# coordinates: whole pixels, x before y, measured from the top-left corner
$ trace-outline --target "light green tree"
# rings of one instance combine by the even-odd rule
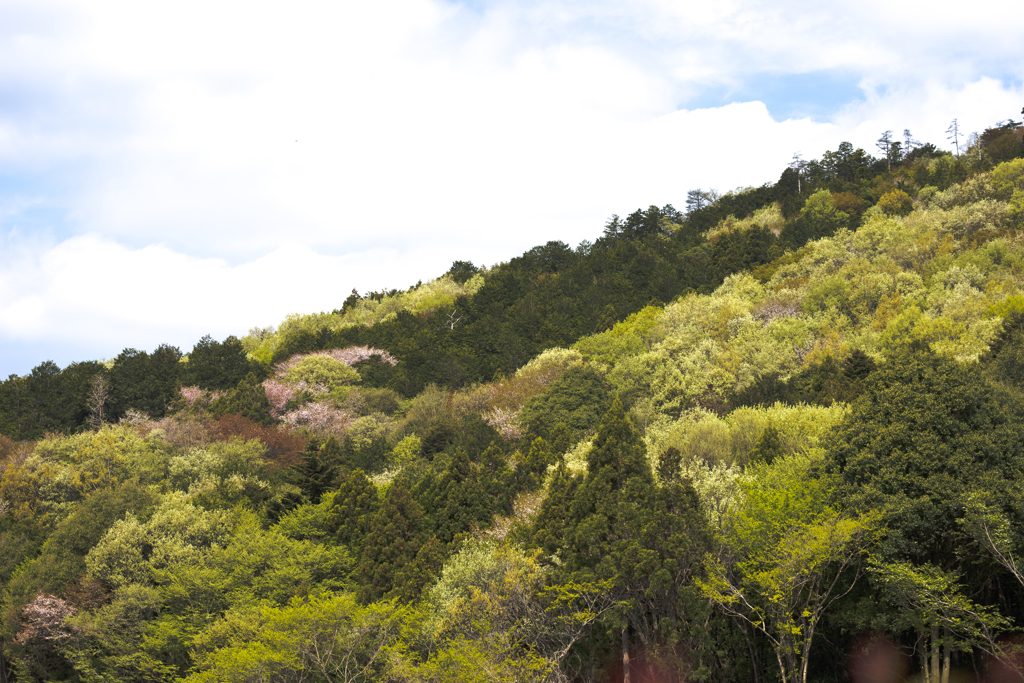
[[[975,646],[998,658],[1005,654],[997,641],[997,636],[1011,626],[1011,621],[1003,616],[994,608],[977,604],[965,596],[954,574],[929,564],[917,565],[905,562],[886,563],[873,561],[870,568],[874,584],[882,587],[888,600],[901,609],[902,620],[910,622],[919,632],[930,634],[930,648],[921,649],[921,662],[924,680],[929,683],[950,683],[951,651],[970,652]]]
[[[706,557],[706,578],[697,582],[703,594],[726,613],[761,631],[773,647],[783,683],[807,682],[810,649],[824,614],[836,600],[850,591],[859,574],[858,561],[870,542],[874,520],[870,517],[855,518],[838,513],[827,504],[831,481],[812,476],[812,469],[821,456],[802,453],[780,459],[771,464],[752,465],[754,476],[742,485],[744,494],[720,538],[720,552]]]
[[[360,607],[351,593],[327,594],[293,600],[283,607],[264,607],[259,613],[257,628],[245,632],[222,647],[198,654],[194,673],[183,680],[189,683],[243,683],[325,681],[353,683],[383,679],[393,655],[402,648],[403,639],[416,624],[417,616],[413,609],[387,601]]]

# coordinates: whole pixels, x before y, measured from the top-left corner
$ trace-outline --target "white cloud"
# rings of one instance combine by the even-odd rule
[[[9,240],[0,268],[0,339],[12,344],[46,340],[106,349],[104,355],[111,357],[127,346],[150,349],[161,343],[173,343],[186,351],[207,332],[220,339],[232,334],[242,337],[250,327],[276,325],[290,313],[329,310],[339,307],[353,287],[359,285],[364,292],[387,287],[390,278],[400,277],[411,284],[444,272],[450,264],[450,256],[439,249],[413,252],[382,248],[340,256],[325,256],[299,244],[287,244],[251,262],[231,267],[223,259],[190,257],[158,244],[134,249],[91,233],[48,245]]]

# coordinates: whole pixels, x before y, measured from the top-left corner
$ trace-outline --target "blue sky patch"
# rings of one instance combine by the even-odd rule
[[[861,75],[831,70],[800,74],[772,75],[757,75],[738,87],[711,87],[698,97],[682,104],[685,109],[708,108],[722,106],[735,102],[761,101],[767,106],[773,118],[777,120],[808,118],[820,121],[827,120],[843,107],[851,103],[863,100],[863,92],[859,86]]]

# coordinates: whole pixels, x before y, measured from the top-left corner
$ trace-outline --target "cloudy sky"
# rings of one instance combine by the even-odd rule
[[[0,0],[0,377],[27,373],[38,363],[113,358],[126,346],[150,350],[164,342],[186,351],[205,333],[219,339],[278,323],[288,314],[334,309],[352,291],[408,286],[443,273],[456,258],[490,266],[554,238],[572,245],[599,236],[606,218],[653,204],[683,206],[688,188],[729,189],[775,181],[796,151],[811,159],[847,140],[872,152],[878,135],[888,128],[947,148],[945,130],[954,117],[968,133],[1017,116],[1024,105],[1022,23],[993,0],[924,14],[919,3],[883,1],[558,1],[335,0],[285,2],[186,0],[172,2]]]

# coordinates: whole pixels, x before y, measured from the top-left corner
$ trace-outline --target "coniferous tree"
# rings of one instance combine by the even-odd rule
[[[378,512],[371,518],[365,544],[356,572],[360,584],[359,595],[361,602],[369,603],[382,598],[396,597],[401,587],[395,577],[416,558],[422,545],[423,512],[410,493],[401,483],[394,483],[390,488]]]
[[[360,468],[342,473],[331,511],[331,527],[335,532],[339,542],[349,545],[361,546],[369,527],[370,521],[380,506],[377,489]]]
[[[447,467],[435,485],[435,491],[432,497],[433,508],[430,512],[436,537],[441,543],[450,544],[461,534],[469,531],[473,526],[489,524],[492,514],[487,503],[487,496],[475,467],[462,448],[456,448]]]
[[[177,393],[180,368],[181,353],[179,349],[165,344],[160,346],[151,354],[133,349],[126,349],[116,358],[109,372],[111,412],[120,419],[129,410],[138,410],[152,417],[162,417]]]
[[[298,484],[308,498],[314,503],[319,503],[324,493],[334,488],[342,462],[342,447],[333,436],[325,442],[311,440],[307,446],[304,459],[296,468],[298,475]]]
[[[397,572],[395,578],[394,596],[404,602],[411,602],[418,599],[425,588],[435,582],[442,569],[447,555],[444,545],[435,537],[430,537],[419,549],[412,561]]]
[[[555,458],[551,448],[547,441],[541,437],[537,437],[532,441],[520,467],[516,470],[524,488],[535,488],[543,479],[549,465],[554,464]]]
[[[267,425],[272,424],[271,406],[261,381],[255,374],[250,372],[234,389],[215,401],[210,408],[210,413],[215,416],[234,414],[238,414],[258,424]]]
[[[872,585],[888,604],[889,612],[877,620],[892,629],[914,631],[921,641],[930,644],[935,672],[939,651],[951,652],[985,643],[986,633],[962,629],[966,622],[947,612],[941,600],[960,601],[986,596],[988,602],[1005,601],[1001,593],[992,590],[999,571],[978,571],[970,539],[963,522],[971,493],[982,491],[994,504],[1018,515],[1015,503],[1024,470],[1024,431],[1020,423],[1021,405],[987,382],[982,373],[926,351],[912,350],[892,358],[871,374],[848,416],[830,437],[829,467],[840,479],[836,497],[848,510],[877,510],[884,528],[873,552]],[[940,590],[925,585],[934,578],[954,576],[958,579]],[[987,609],[979,609],[971,618],[984,620]],[[905,608],[913,602],[916,618]]]
[[[485,496],[485,505],[490,515],[497,514],[507,514],[511,512],[511,499],[514,492],[516,482],[514,475],[509,466],[508,458],[494,442],[480,455],[479,478],[480,486]]]
[[[547,501],[539,514],[535,540],[552,545],[558,542],[557,515],[565,514],[561,571],[565,577],[579,584],[604,581],[621,608],[610,613],[607,625],[620,631],[624,680],[630,680],[631,650],[634,645],[675,671],[685,670],[688,644],[701,638],[685,619],[697,603],[691,582],[708,547],[707,529],[696,493],[688,482],[668,481],[660,488],[656,485],[641,436],[631,422],[617,397],[603,418],[594,444],[587,456],[587,475],[576,485],[566,479],[564,464],[560,464]],[[676,455],[670,453],[664,461],[667,474]],[[571,497],[571,502],[565,511],[565,499]]]
[[[573,497],[567,526],[565,568],[573,579],[580,582],[609,581],[613,592],[623,604],[612,625],[621,631],[624,680],[630,680],[630,622],[637,620],[634,600],[650,586],[650,580],[661,564],[657,552],[646,546],[643,530],[651,521],[655,505],[656,489],[643,442],[627,416],[621,402],[616,398],[602,420],[595,442],[587,457],[587,474]]]
[[[238,385],[249,373],[257,370],[258,363],[250,362],[240,341],[235,336],[230,336],[222,343],[213,339],[210,335],[206,335],[195,345],[189,355],[187,364],[182,372],[181,382],[186,385],[196,385],[205,389],[218,390],[228,390]]]
[[[545,498],[534,522],[531,539],[533,544],[549,554],[564,553],[573,499],[582,479],[570,472],[565,463],[564,458],[560,457]]]
[[[772,425],[768,425],[763,430],[749,456],[749,462],[753,463],[758,462],[768,465],[772,464],[776,459],[786,454],[779,431]]]
[[[671,446],[659,455],[658,462],[658,479],[663,486],[670,482],[674,482],[679,479],[682,460],[682,454],[675,446]]]

